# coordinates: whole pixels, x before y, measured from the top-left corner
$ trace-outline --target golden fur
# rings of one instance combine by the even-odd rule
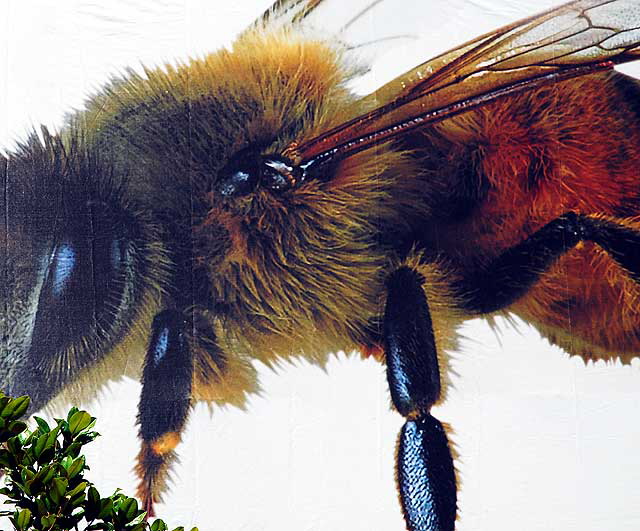
[[[285,32],[272,35],[248,33],[230,51],[224,50],[176,68],[170,67],[113,81],[107,90],[90,101],[87,111],[73,118],[71,124],[98,146],[108,141],[133,163],[126,186],[137,192],[153,193],[154,207],[176,212],[195,199],[192,234],[196,247],[195,266],[206,271],[212,299],[226,308],[221,316],[198,302],[193,308],[201,323],[191,340],[196,359],[194,398],[242,406],[246,393],[258,390],[251,358],[272,365],[276,360],[298,355],[322,364],[330,352],[351,351],[370,342],[373,320],[380,316],[384,298],[384,279],[392,267],[399,265],[374,238],[379,223],[406,229],[406,218],[425,217],[428,205],[415,201],[423,185],[408,176],[419,172],[406,153],[385,148],[353,157],[341,164],[336,176],[327,183],[312,181],[282,198],[260,190],[249,198],[226,204],[210,192],[217,171],[231,154],[249,144],[266,144],[262,152],[278,152],[294,139],[305,139],[362,111],[344,87],[357,65],[342,65],[340,52],[319,41],[308,41]],[[163,117],[193,102],[196,96],[208,105],[187,110],[191,143],[213,137],[215,158],[205,170],[201,160],[192,160],[193,144],[182,145],[184,131],[169,131]],[[436,283],[428,283],[435,308],[450,306]],[[209,353],[214,336],[224,355],[224,363],[214,364]],[[138,174],[135,168],[143,165],[153,170]],[[421,271],[430,279],[429,265],[421,265]],[[451,325],[438,327],[449,337]]]

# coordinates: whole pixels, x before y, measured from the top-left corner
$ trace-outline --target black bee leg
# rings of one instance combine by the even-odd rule
[[[561,255],[573,248],[582,241],[592,241],[601,247],[638,282],[640,282],[640,231],[621,224],[598,217],[586,216],[570,212],[550,222],[519,244],[506,250],[491,263],[458,281],[453,287],[459,294],[459,299],[466,312],[481,314],[490,313],[507,307],[527,292],[533,284]]]
[[[456,515],[456,482],[453,462],[446,433],[441,423],[430,414],[431,407],[439,399],[441,390],[438,360],[428,303],[422,286],[424,279],[419,273],[408,267],[401,267],[391,274],[387,282],[388,293],[383,324],[383,332],[386,357],[387,377],[394,407],[407,419],[400,433],[397,452],[397,483],[406,523],[409,531],[453,531]]]
[[[193,361],[185,334],[188,329],[188,322],[183,313],[175,310],[165,310],[157,315],[153,321],[151,338],[146,355],[142,379],[142,389],[138,412],[139,433],[142,443],[136,468],[140,481],[138,489],[138,497],[142,500],[148,516],[154,516],[153,503],[160,501],[160,495],[164,489],[169,467],[175,456],[174,450],[179,442],[191,405],[191,389],[193,377]]]
[[[587,217],[583,220],[585,237],[602,247],[621,267],[625,269],[636,282],[640,283],[640,231],[605,219]]]

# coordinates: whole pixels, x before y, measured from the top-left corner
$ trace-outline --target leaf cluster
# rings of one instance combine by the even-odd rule
[[[73,407],[65,419],[55,419],[55,426],[50,426],[43,418],[35,417],[37,428],[29,430],[27,424],[21,419],[28,409],[29,397],[10,398],[0,392],[0,468],[5,472],[5,485],[0,491],[7,499],[4,505],[13,505],[16,509],[0,511],[0,516],[8,517],[15,531],[168,531],[167,525],[159,519],[150,524],[146,520],[146,512],[140,509],[137,500],[127,496],[118,490],[110,496],[102,497],[94,485],[85,478],[85,471],[89,469],[81,452],[83,447],[100,435],[93,430],[96,420],[86,412]],[[172,531],[185,531],[182,527]]]

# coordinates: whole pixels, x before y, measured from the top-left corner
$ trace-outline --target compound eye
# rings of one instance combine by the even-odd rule
[[[65,242],[56,247],[51,266],[51,273],[52,293],[54,297],[60,297],[67,287],[77,265],[77,258],[75,248],[71,242]]]
[[[237,197],[247,195],[254,191],[259,184],[261,171],[260,164],[260,158],[253,150],[243,150],[234,155],[220,173],[220,181],[218,187],[219,193],[225,197]]]
[[[40,292],[32,343],[32,352],[44,354],[59,351],[88,337],[103,338],[112,326],[120,308],[127,302],[127,281],[131,258],[129,239],[117,219],[106,205],[91,203],[80,207],[62,223],[52,251],[47,260],[45,277]]]
[[[103,233],[92,238],[88,241],[84,241],[80,238],[66,239],[57,244],[51,256],[46,288],[50,293],[51,297],[58,300],[72,298],[76,295],[87,296],[85,288],[91,290],[97,298],[101,299],[109,295],[109,286],[118,278],[125,255],[121,240],[108,230],[103,229]]]

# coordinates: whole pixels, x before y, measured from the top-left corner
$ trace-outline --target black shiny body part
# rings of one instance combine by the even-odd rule
[[[225,197],[242,196],[249,194],[258,186],[260,174],[260,156],[252,149],[246,149],[237,153],[220,172],[220,181],[217,186],[220,194]]]
[[[393,403],[399,413],[405,417],[416,411],[427,410],[438,400],[440,392],[440,374],[435,349],[435,341],[427,301],[422,288],[424,280],[419,274],[405,266],[395,271],[387,281],[388,295],[383,326],[384,332],[387,376]]]
[[[640,282],[640,233],[631,229],[606,220],[587,220],[588,222],[584,230],[586,238],[596,243],[606,251],[619,265],[625,269],[636,282]]]
[[[441,423],[430,414],[431,406],[439,399],[441,388],[437,351],[427,299],[422,287],[424,280],[419,273],[407,267],[401,267],[391,274],[387,282],[388,292],[383,325],[384,344],[387,364],[387,377],[394,406],[407,420],[399,435],[396,475],[405,520],[409,531],[453,531],[456,515],[456,482],[453,462],[446,434]]]
[[[441,423],[431,415],[425,414],[414,420],[408,420],[403,427],[399,436],[397,476],[405,519],[411,530],[443,530],[454,529],[456,510],[456,483],[446,433]]]
[[[143,385],[140,399],[138,420],[140,425],[140,435],[143,441],[151,442],[170,432],[180,432],[186,420],[190,405],[190,400],[193,370],[193,362],[185,336],[187,322],[181,312],[174,310],[165,310],[156,316],[153,323],[151,338],[147,351],[142,380]]]

